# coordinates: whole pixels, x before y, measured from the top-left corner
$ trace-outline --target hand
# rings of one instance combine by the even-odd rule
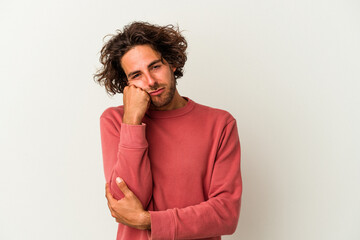
[[[121,200],[117,200],[111,195],[110,190],[108,184],[106,184],[106,197],[108,201],[108,206],[110,210],[111,214],[116,220],[116,222],[138,229],[142,230],[151,229],[150,213],[144,210],[142,205],[139,199],[135,195],[127,186],[125,182],[121,179],[117,177],[117,184],[121,191],[123,192],[124,196]]]
[[[144,117],[145,113],[149,107],[150,105],[150,100],[151,100],[150,96],[147,92],[140,88],[135,86],[136,85],[125,86],[123,93],[124,113],[123,122],[127,124],[140,125],[143,117]]]

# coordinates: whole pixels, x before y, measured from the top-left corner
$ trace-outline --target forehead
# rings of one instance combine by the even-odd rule
[[[151,47],[148,45],[139,45],[132,48],[127,52],[125,53],[121,59],[121,65],[126,74],[130,72],[140,70],[144,68],[147,68],[150,63],[161,58],[161,55]]]

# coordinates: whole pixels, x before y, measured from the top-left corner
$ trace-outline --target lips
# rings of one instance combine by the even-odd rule
[[[155,96],[161,94],[164,90],[164,88],[161,88],[161,89],[154,91],[153,91],[149,93],[151,96]]]

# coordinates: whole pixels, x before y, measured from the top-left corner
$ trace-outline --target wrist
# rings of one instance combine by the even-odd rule
[[[141,125],[141,122],[142,118],[134,116],[129,116],[126,114],[124,114],[123,121],[123,123],[127,124],[136,125]]]
[[[150,213],[149,211],[145,211],[143,212],[142,212],[139,219],[140,219],[140,228],[144,230],[150,230],[151,228],[151,222]]]

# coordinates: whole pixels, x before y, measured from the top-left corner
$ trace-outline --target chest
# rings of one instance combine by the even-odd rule
[[[149,145],[149,150],[148,152],[151,163],[153,174],[159,174],[165,178],[176,178],[187,177],[204,176],[209,169],[211,169],[216,157],[216,153],[220,135],[212,126],[211,124],[206,126],[205,124],[194,122],[192,124],[179,122],[178,124],[169,124],[159,121],[148,123],[146,135]]]

